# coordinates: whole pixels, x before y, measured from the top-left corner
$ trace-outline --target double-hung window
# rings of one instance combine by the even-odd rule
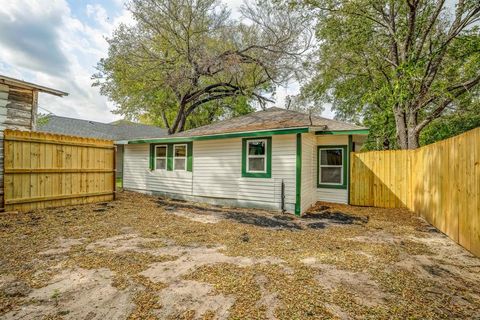
[[[155,170],[166,170],[167,168],[167,145],[156,145],[155,148]]]
[[[318,186],[328,188],[346,188],[346,178],[347,180],[346,172],[347,168],[346,167],[347,157],[346,146],[326,146],[318,148]]]
[[[247,141],[247,151],[248,149],[247,158],[247,173],[266,173],[266,168],[267,160],[266,162],[267,152],[266,148],[267,142],[264,138],[260,140],[251,140]]]
[[[185,144],[176,144],[172,147],[174,147],[174,151],[173,164],[174,165],[173,169],[176,171],[185,171],[187,167],[187,145]]]
[[[261,138],[243,139],[242,148],[243,148],[242,153],[243,157],[242,158],[242,176],[244,177],[271,178],[271,137],[266,138]]]

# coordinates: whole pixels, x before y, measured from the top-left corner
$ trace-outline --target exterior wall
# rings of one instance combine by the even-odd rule
[[[14,86],[0,84],[0,207],[3,207],[4,191],[4,182],[3,171],[4,153],[3,149],[4,141],[3,131],[6,129],[33,130],[36,124],[36,116],[38,92],[30,89],[26,89]]]
[[[133,190],[157,193],[183,198],[216,203],[277,209],[281,209],[281,184],[283,179],[285,186],[285,203],[287,211],[293,212],[295,207],[296,143],[296,135],[272,135],[272,178],[250,178],[242,177],[242,138],[198,141],[193,141],[193,172],[179,171],[149,171],[149,144],[126,145],[124,152],[124,188]]]
[[[357,152],[362,151],[362,148],[364,144],[367,139],[367,136],[365,135],[354,135],[352,136],[353,148],[352,152]]]
[[[116,178],[122,178],[123,176],[123,160],[124,146],[122,145],[116,145],[116,167],[115,165],[116,171]]]
[[[302,166],[301,201],[301,211],[302,213],[310,208],[317,200],[317,178],[316,174],[317,160],[316,156],[317,148],[316,136],[312,133],[302,134]]]
[[[123,186],[125,189],[150,191],[164,193],[173,193],[183,195],[192,195],[192,172],[182,171],[167,171],[159,170],[151,171],[149,168],[149,144],[138,144],[134,145],[125,145],[124,150],[124,169]]]
[[[321,201],[339,203],[348,203],[348,189],[337,189],[321,188],[317,188],[316,195],[317,201]],[[348,145],[348,135],[318,135],[316,142],[318,146],[333,145]],[[315,178],[315,182],[317,185],[317,165],[318,167],[317,158],[317,150],[315,150],[315,168],[313,173]],[[349,183],[347,180],[347,185]]]

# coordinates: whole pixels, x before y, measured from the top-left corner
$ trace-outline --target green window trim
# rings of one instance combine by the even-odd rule
[[[242,138],[242,177],[257,178],[271,178],[272,156],[272,137],[256,137],[254,138]],[[247,142],[255,140],[266,140],[266,172],[247,172]]]
[[[317,188],[341,189],[347,189],[348,181],[348,145],[318,145],[317,148]],[[320,149],[342,149],[342,184],[325,184],[320,182]]]
[[[149,163],[149,169],[153,171],[155,168],[155,147],[158,145],[167,145],[167,171],[173,171],[173,166],[174,168],[173,161],[174,159],[173,155],[174,149],[174,145],[187,145],[186,171],[191,172],[193,171],[193,142],[184,142],[180,143],[155,143],[150,144]],[[180,171],[185,171],[183,170],[177,170]]]

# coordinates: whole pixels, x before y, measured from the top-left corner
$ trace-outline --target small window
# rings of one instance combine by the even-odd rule
[[[252,173],[266,173],[266,159],[267,155],[266,148],[267,140],[248,140],[247,143],[247,151],[248,149],[247,158],[247,172]]]
[[[181,144],[183,145],[174,145],[174,156],[173,160],[174,166],[174,170],[179,170],[184,171],[186,170],[187,154],[187,145]]]
[[[155,146],[155,169],[158,170],[166,170],[167,168],[167,146],[165,145],[159,145]]]
[[[242,141],[242,177],[265,178],[271,178],[271,140],[270,136],[265,138],[255,138],[251,139],[245,138]]]
[[[323,147],[319,149],[319,173],[318,177],[319,181],[318,184],[324,187],[332,186],[342,186],[346,185],[345,176],[345,165],[346,167],[345,158],[345,147]]]

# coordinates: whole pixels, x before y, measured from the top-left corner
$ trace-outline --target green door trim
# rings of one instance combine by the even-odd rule
[[[300,216],[301,214],[301,185],[302,181],[301,177],[302,173],[302,135],[301,133],[297,133],[296,138],[296,194],[295,211],[295,215]]]

